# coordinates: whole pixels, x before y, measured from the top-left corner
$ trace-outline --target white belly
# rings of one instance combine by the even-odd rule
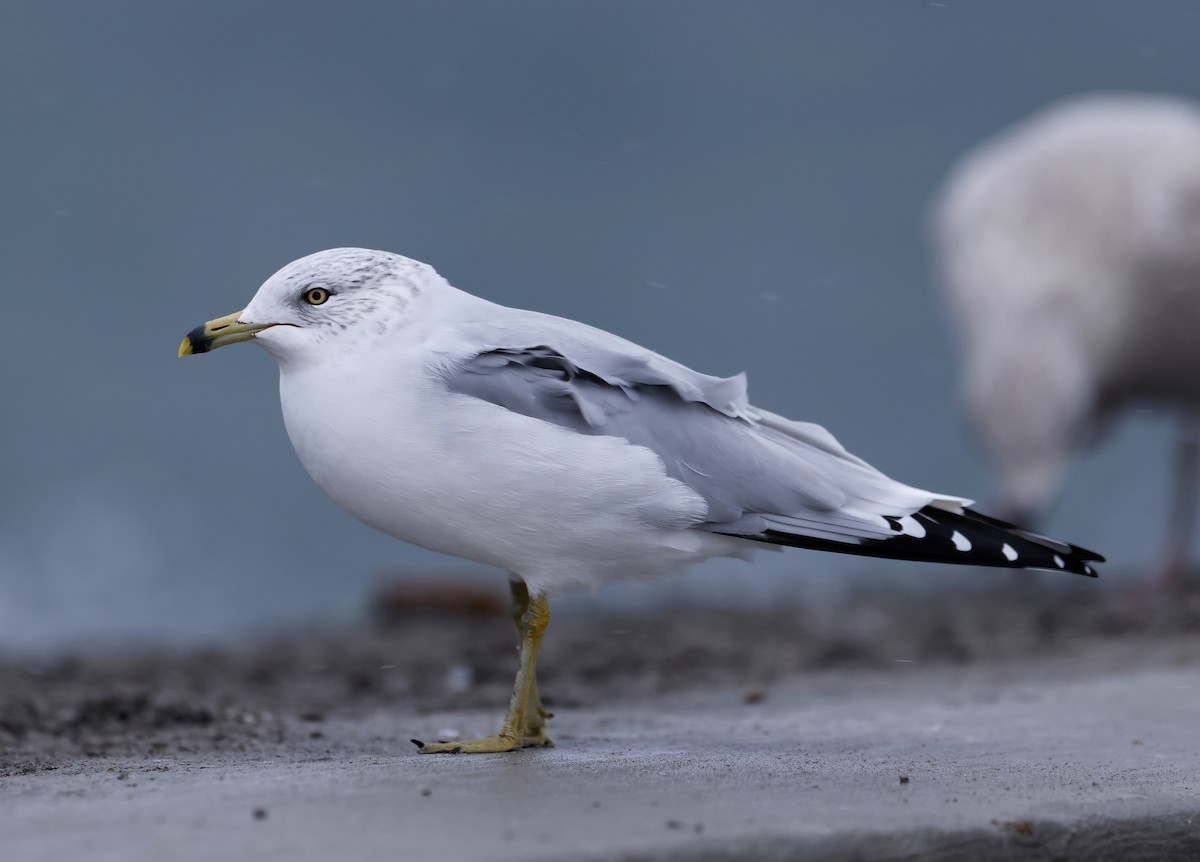
[[[419,366],[397,367],[395,376],[372,382],[332,366],[283,371],[280,381],[285,424],[298,456],[316,483],[356,518],[377,529],[426,548],[502,567],[522,575],[535,590],[570,582],[589,583],[675,571],[686,564],[718,554],[743,554],[746,543],[687,528],[703,520],[707,508],[699,495],[667,476],[654,453],[616,438],[586,436],[465,396],[448,393]]]

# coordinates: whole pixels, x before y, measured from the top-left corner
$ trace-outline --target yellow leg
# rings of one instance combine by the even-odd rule
[[[545,708],[540,699],[535,668],[531,668],[529,689],[525,708],[522,741],[522,747],[553,747],[553,742],[546,731],[546,720],[554,716]],[[530,597],[526,584],[521,580],[514,578],[509,580],[512,600],[511,615],[520,639],[524,640],[524,619],[530,604]]]
[[[513,598],[513,618],[516,623],[520,637],[520,662],[509,707],[502,730],[496,735],[469,741],[426,744],[413,739],[421,753],[495,753],[511,751],[533,746],[549,746],[553,744],[546,732],[545,721],[550,715],[541,704],[536,683],[536,663],[542,638],[549,621],[549,606],[545,596],[530,596],[524,581],[510,581]]]

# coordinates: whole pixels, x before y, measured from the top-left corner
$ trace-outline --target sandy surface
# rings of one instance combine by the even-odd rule
[[[451,602],[443,612],[420,612],[421,601],[395,601],[379,623],[365,630],[305,632],[220,650],[83,654],[40,664],[0,663],[0,827],[5,859],[209,859],[222,856],[282,859],[786,859],[1017,858],[1040,859],[1200,859],[1200,593],[1165,601],[1071,583],[947,598],[874,596],[733,614],[694,608],[641,617],[555,619],[543,657],[543,690],[555,709],[556,749],[492,756],[420,757],[407,739],[486,734],[498,726],[515,663],[509,624],[486,602]]]

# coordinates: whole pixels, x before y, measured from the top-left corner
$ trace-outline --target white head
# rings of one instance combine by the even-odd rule
[[[447,287],[431,266],[390,252],[353,248],[339,248],[319,252],[289,263],[265,281],[244,310],[197,327],[184,339],[179,356],[203,353],[225,345],[254,339],[282,363],[328,358],[376,340],[411,319],[412,307],[426,291]]]

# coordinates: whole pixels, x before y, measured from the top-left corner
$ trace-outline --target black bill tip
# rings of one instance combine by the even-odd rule
[[[207,324],[203,324],[191,330],[181,343],[178,355],[181,357],[209,352],[212,348],[213,338],[207,331]]]

